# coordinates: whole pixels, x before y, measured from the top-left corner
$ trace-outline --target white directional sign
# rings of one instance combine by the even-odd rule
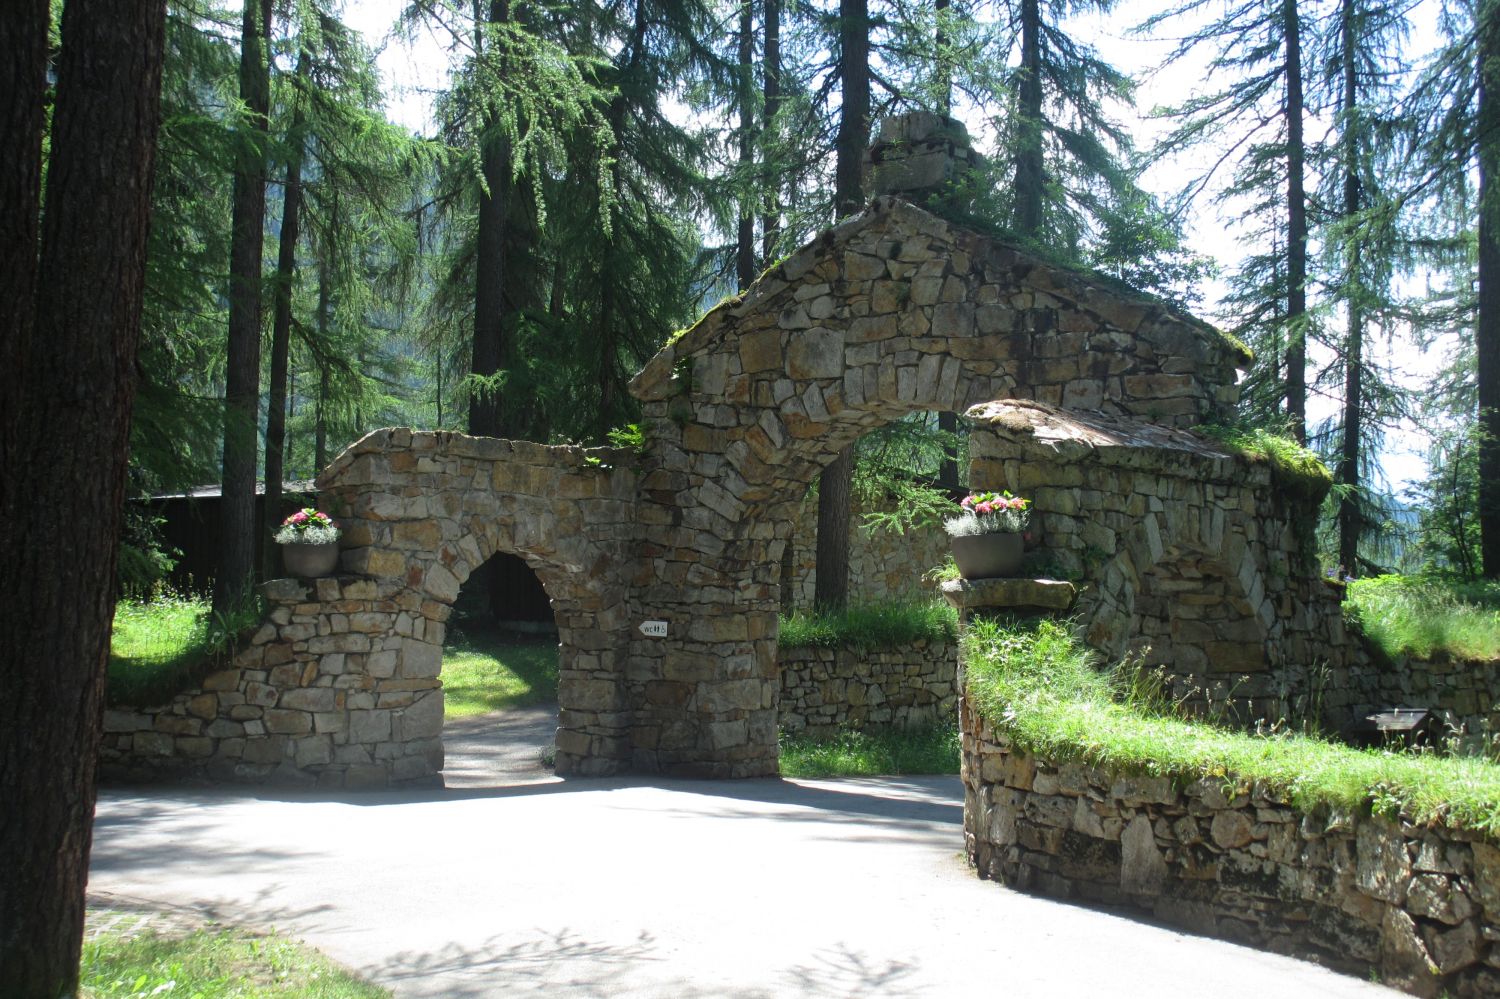
[[[644,636],[651,637],[667,637],[668,623],[665,621],[653,621],[649,620],[641,623],[639,629]]]

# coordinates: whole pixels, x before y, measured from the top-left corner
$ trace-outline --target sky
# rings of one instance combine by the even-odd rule
[[[1144,39],[1131,35],[1128,28],[1161,8],[1150,0],[1123,0],[1107,15],[1080,15],[1069,21],[1076,38],[1090,42],[1106,60],[1137,79],[1136,113],[1123,115],[1139,148],[1147,146],[1163,126],[1148,119],[1145,113],[1155,106],[1180,102],[1186,95],[1202,90],[1210,78],[1207,52],[1164,66],[1173,41]],[[400,0],[347,0],[344,19],[374,46],[387,94],[387,112],[392,120],[419,133],[431,132],[431,95],[445,87],[451,58],[439,34],[421,27],[409,37],[391,33],[402,7]],[[1406,335],[1387,341],[1376,338],[1366,347],[1369,362],[1389,368],[1391,376],[1403,384],[1422,385],[1443,364],[1442,348],[1422,351]],[[1431,439],[1422,426],[1407,425],[1388,433],[1380,464],[1387,481],[1398,491],[1427,474],[1426,452]],[[1236,239],[1236,220],[1201,206],[1187,222],[1187,236],[1192,249],[1217,259],[1227,273],[1245,249]],[[1146,188],[1163,193],[1183,185],[1213,154],[1205,150],[1155,168],[1143,179]],[[1408,55],[1413,57],[1435,43],[1435,2],[1425,0],[1417,5]],[[1331,417],[1341,406],[1340,400],[1311,388],[1308,408],[1310,424]],[[1223,283],[1212,282],[1205,287],[1200,315],[1212,322],[1223,320],[1218,304],[1225,290]],[[1312,121],[1308,126],[1310,136],[1319,125]],[[1313,364],[1329,359],[1312,356]]]

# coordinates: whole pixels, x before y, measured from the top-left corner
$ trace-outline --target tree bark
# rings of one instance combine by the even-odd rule
[[[845,217],[863,209],[862,160],[869,141],[870,86],[868,12],[867,0],[840,0],[840,67],[843,85],[836,155],[836,217]],[[842,450],[822,472],[819,488],[816,557],[815,605],[824,609],[843,609],[848,603],[850,509],[853,469],[853,444]]]
[[[762,167],[766,172],[765,182],[767,200],[765,213],[762,218],[762,238],[761,267],[768,266],[774,258],[776,242],[781,225],[780,212],[779,185],[771,153],[776,140],[775,119],[782,100],[781,93],[780,28],[781,9],[780,0],[764,0],[764,29],[762,135]]]
[[[304,155],[305,119],[299,102],[288,131],[288,149],[283,196],[283,208],[274,299],[273,330],[269,377],[265,456],[265,493],[261,539],[263,547],[262,562],[267,575],[276,571],[277,547],[273,535],[281,520],[282,490],[286,444],[286,414],[292,304],[297,272],[296,258],[302,200],[301,177]],[[298,56],[297,85],[300,90],[308,72],[306,51]]]
[[[756,277],[755,200],[752,179],[755,146],[754,125],[753,33],[752,0],[742,0],[739,19],[738,43],[739,75],[737,100],[739,111],[738,163],[743,186],[737,230],[736,269],[739,289],[747,289]]]
[[[319,473],[327,466],[329,460],[327,442],[326,407],[330,389],[330,379],[327,361],[320,356],[317,360],[319,379],[314,418],[315,427],[314,464]],[[318,271],[318,297],[316,325],[320,342],[327,343],[331,292],[326,263],[319,262]]]
[[[1481,215],[1479,229],[1479,309],[1475,336],[1477,360],[1476,375],[1479,413],[1478,472],[1481,571],[1486,578],[1500,578],[1500,193],[1494,189],[1500,174],[1500,14],[1493,2],[1480,5],[1478,14],[1480,72],[1481,78],[1478,112],[1480,195]]]
[[[834,461],[824,469],[820,480],[815,572],[815,606],[822,610],[842,610],[848,603],[849,549],[853,460],[853,444],[839,452]]]
[[[1358,575],[1358,546],[1364,524],[1357,496],[1353,492],[1359,485],[1359,457],[1362,432],[1362,358],[1364,327],[1362,292],[1362,256],[1358,238],[1351,234],[1345,241],[1347,328],[1344,348],[1345,390],[1342,440],[1336,478],[1351,490],[1340,499],[1338,512],[1339,560],[1347,574]],[[1346,223],[1352,223],[1362,209],[1362,197],[1356,117],[1358,110],[1358,84],[1356,60],[1355,13],[1353,0],[1342,0],[1340,29],[1343,88],[1343,212]]]
[[[112,616],[118,536],[125,493],[129,423],[135,388],[151,185],[158,123],[165,6],[160,0],[69,0],[63,11],[44,215],[38,226],[48,3],[28,0],[23,9],[0,18],[0,124],[6,149],[0,173],[0,230],[7,238],[0,260],[5,366],[0,372],[0,547],[4,560],[0,591],[8,624],[0,633],[0,849],[6,859],[0,878],[0,989],[7,995],[53,998],[77,991],[106,660]]]
[[[478,377],[494,376],[500,371],[505,352],[504,335],[504,293],[512,164],[511,142],[501,133],[497,115],[487,114],[481,148],[481,168],[487,190],[480,192],[475,274],[476,281],[471,372]],[[469,433],[482,436],[499,436],[502,432],[502,395],[497,387],[483,392],[476,387],[471,393],[469,407]],[[495,24],[507,24],[510,14],[509,0],[491,0],[488,22]],[[482,36],[482,25],[476,24],[476,43]]]
[[[232,209],[221,511],[220,566],[213,594],[213,611],[225,615],[244,602],[254,580],[257,546],[255,510],[261,319],[261,291],[266,179],[265,140],[268,128],[269,92],[268,46],[271,0],[245,0],[242,27],[242,48],[239,72],[240,96],[247,109],[249,137],[234,176]]]
[[[1304,111],[1300,27],[1297,0],[1284,0],[1287,152],[1288,231],[1287,264],[1288,297],[1286,355],[1286,402],[1291,431],[1299,443],[1306,444],[1306,304],[1307,232],[1304,184],[1305,154],[1303,131]]]
[[[1017,235],[1032,240],[1039,238],[1042,224],[1045,183],[1042,141],[1041,20],[1038,0],[1021,0],[1021,52],[1016,159],[1016,175],[1014,189],[1014,227]]]

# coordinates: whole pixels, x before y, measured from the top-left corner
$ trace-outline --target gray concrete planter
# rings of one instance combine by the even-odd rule
[[[337,567],[339,555],[339,544],[335,541],[323,544],[285,544],[281,545],[284,568],[287,575],[302,578],[316,578],[331,575]]]

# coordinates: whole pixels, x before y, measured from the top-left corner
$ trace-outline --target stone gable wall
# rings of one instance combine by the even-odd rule
[[[780,729],[789,732],[827,732],[841,728],[922,727],[945,722],[950,724],[957,718],[956,647],[953,643],[921,640],[899,648],[869,651],[802,647],[780,648],[778,655],[781,676],[779,710]]]
[[[1098,766],[1054,761],[1025,752],[965,701],[961,706],[966,851],[981,876],[1049,896],[1131,907],[1184,929],[1314,960],[1359,976],[1377,972],[1382,981],[1421,996],[1500,996],[1500,850],[1494,842],[1461,830],[1421,826],[1323,807],[1304,811],[1274,792],[1230,774],[1177,787],[1169,779],[1137,776]]]

